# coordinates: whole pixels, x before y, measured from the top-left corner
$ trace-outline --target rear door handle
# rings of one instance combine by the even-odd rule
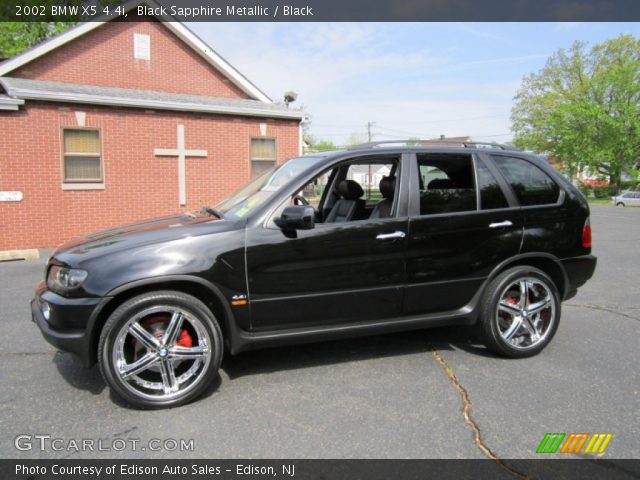
[[[490,223],[489,226],[489,228],[496,228],[509,227],[513,225],[514,224],[510,221],[506,220],[506,221]]]
[[[381,241],[388,240],[401,239],[406,237],[406,236],[405,232],[401,231],[396,231],[392,233],[381,234],[377,235],[376,238],[378,240],[383,240]]]

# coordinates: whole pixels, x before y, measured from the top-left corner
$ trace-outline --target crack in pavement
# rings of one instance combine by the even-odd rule
[[[604,311],[620,316],[637,321],[640,321],[640,318],[620,311],[622,309],[618,307],[612,307],[605,305],[576,304],[570,303],[566,303],[565,306],[580,308],[590,309],[600,311]],[[630,308],[635,308],[634,306]]]
[[[442,368],[450,380],[455,389],[459,392],[463,403],[463,407],[461,413],[466,423],[474,433],[474,444],[486,457],[496,462],[499,466],[510,474],[522,480],[529,480],[528,476],[510,467],[502,460],[493,453],[490,448],[486,445],[482,439],[480,428],[471,416],[471,402],[467,391],[459,382],[455,373],[437,349],[433,345],[429,344],[433,356],[436,361]]]

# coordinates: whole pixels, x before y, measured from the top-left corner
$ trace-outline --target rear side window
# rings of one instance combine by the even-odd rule
[[[420,215],[426,215],[470,211],[475,211],[477,207],[476,202],[476,195],[472,160],[470,155],[444,154],[418,155],[418,162],[420,185]]]
[[[476,164],[478,183],[478,187],[480,191],[480,209],[485,210],[507,208],[508,204],[503,192],[496,179],[486,165],[482,161],[478,160]]]
[[[531,163],[521,158],[493,155],[493,159],[500,170],[512,187],[520,204],[526,206],[550,204],[554,204],[558,201],[560,190],[559,186],[544,172],[539,168]]]

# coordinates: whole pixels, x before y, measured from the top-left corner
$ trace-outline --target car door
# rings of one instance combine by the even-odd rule
[[[520,210],[494,166],[485,162],[477,155],[466,153],[443,152],[416,155],[412,162],[412,168],[409,236],[407,256],[407,286],[404,305],[404,314],[424,314],[459,310],[469,303],[493,268],[504,260],[518,253],[522,236],[523,224]]]
[[[579,200],[568,196],[564,190],[544,169],[544,164],[534,158],[521,157],[507,152],[495,152],[490,155],[492,161],[506,180],[521,206],[524,226],[521,253],[534,252],[543,252],[554,255],[559,258],[565,258],[583,254],[582,245],[575,240],[581,238],[586,217]]]
[[[397,155],[398,162],[395,198],[391,217],[372,220],[366,219],[335,223],[317,223],[312,230],[298,230],[295,238],[290,238],[272,224],[247,229],[246,250],[248,286],[252,328],[258,330],[293,328],[367,321],[397,316],[402,310],[402,290],[406,280],[405,259],[407,242],[408,218],[406,212],[407,178],[403,177],[405,160]],[[314,179],[306,178],[289,196],[294,197],[297,191],[304,190],[303,185],[314,184]],[[324,178],[334,178],[324,172]]]

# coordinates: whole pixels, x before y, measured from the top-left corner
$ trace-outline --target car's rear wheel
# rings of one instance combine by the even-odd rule
[[[552,279],[539,269],[528,266],[518,266],[501,273],[488,285],[483,298],[480,326],[485,342],[490,349],[499,354],[513,358],[528,357],[536,354],[546,347],[553,337],[559,325],[561,310],[558,291]]]
[[[109,317],[101,333],[98,349],[99,366],[105,380],[114,392],[136,407],[147,408],[166,408],[183,404],[199,396],[216,376],[222,359],[223,343],[219,325],[210,311],[201,301],[190,295],[173,291],[158,291],[140,295],[123,303]]]

